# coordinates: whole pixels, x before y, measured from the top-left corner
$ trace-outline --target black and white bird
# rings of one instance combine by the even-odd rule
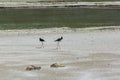
[[[44,48],[44,44],[45,40],[41,38],[39,38],[39,40],[42,44],[41,43],[41,48]]]
[[[61,48],[60,47],[60,43],[63,39],[62,35],[61,37],[55,40],[56,43],[57,41],[57,49]]]

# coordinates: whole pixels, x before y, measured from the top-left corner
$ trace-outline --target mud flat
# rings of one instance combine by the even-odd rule
[[[74,29],[68,28],[62,28],[42,29],[20,30],[1,30],[0,33],[0,80],[52,80],[119,80],[120,78],[120,71],[119,73],[120,67],[120,29],[118,25],[117,27],[113,27],[109,28],[108,27],[104,28],[87,28],[83,29],[75,28]],[[26,71],[25,69],[27,65],[32,65],[41,66],[41,70]],[[57,38],[61,36],[65,39],[61,42],[61,49],[57,50],[56,47],[56,43],[53,41]],[[39,37],[41,37],[45,39],[46,40],[45,44],[45,48],[40,48],[41,43],[38,41]],[[51,68],[50,65],[54,63],[58,63],[66,65],[64,66],[66,67]]]
[[[34,8],[49,7],[83,7],[92,8],[96,7],[94,8],[99,7],[106,7],[115,8],[119,8],[120,6],[120,2],[118,1],[109,1],[111,2],[108,1],[106,2],[0,2],[0,8]]]

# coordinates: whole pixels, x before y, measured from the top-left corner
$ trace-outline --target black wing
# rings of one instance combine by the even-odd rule
[[[55,40],[56,41],[60,41],[64,38],[62,37]]]
[[[38,39],[41,41],[46,41],[44,39],[40,38]]]

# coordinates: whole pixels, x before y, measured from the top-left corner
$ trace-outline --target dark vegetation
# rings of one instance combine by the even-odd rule
[[[111,26],[116,26],[120,25],[120,9],[113,9],[91,8],[49,8],[31,9],[11,9],[8,8],[4,9],[0,9],[0,29],[31,29],[36,28],[34,29],[43,28],[59,27],[63,27],[80,28],[88,27]]]

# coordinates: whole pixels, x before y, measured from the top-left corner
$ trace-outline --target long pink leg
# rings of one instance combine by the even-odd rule
[[[60,50],[60,43],[58,43],[58,46]]]
[[[41,48],[44,48],[44,45],[42,41]]]
[[[57,45],[57,49],[60,49],[60,43],[58,41]]]

